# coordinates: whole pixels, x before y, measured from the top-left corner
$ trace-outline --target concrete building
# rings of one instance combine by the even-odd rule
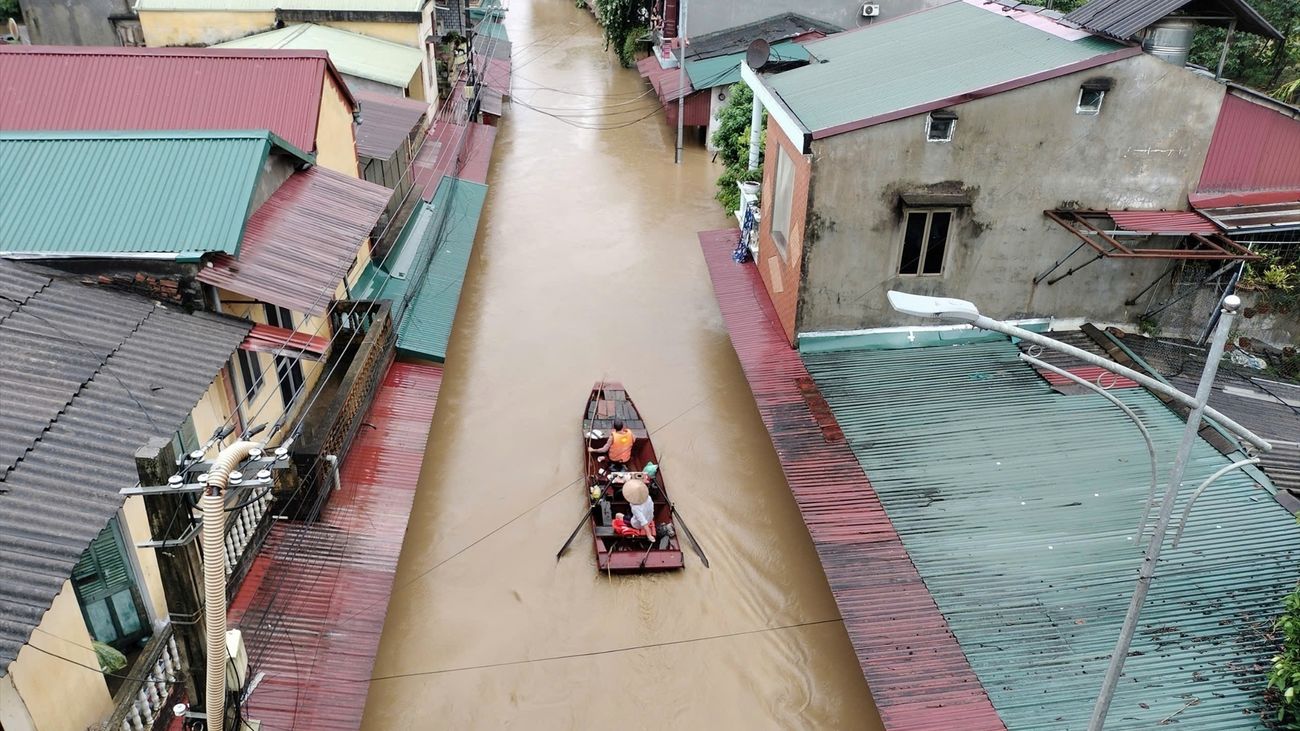
[[[92,640],[132,656],[153,653],[163,665],[176,659],[167,600],[153,549],[136,546],[153,538],[141,496],[124,499],[117,491],[138,482],[134,454],[149,438],[170,438],[180,454],[197,448],[230,418],[231,364],[253,326],[244,320],[208,313],[189,315],[141,296],[82,285],[62,272],[25,263],[0,261],[3,321],[0,325],[0,397],[6,405],[4,464],[0,468],[0,552],[5,556],[0,583],[0,719],[5,731],[59,731],[92,727],[111,718],[153,718],[166,704],[169,693],[137,694],[140,687],[101,675]],[[144,662],[139,672],[152,674],[153,662]]]
[[[144,46],[140,24],[128,0],[20,0],[23,20],[32,43],[40,45],[132,46]]]
[[[767,75],[744,72],[769,114],[757,263],[790,343],[801,333],[872,328],[896,324],[883,295],[890,289],[970,299],[995,318],[1047,315],[1127,322],[1138,318],[1135,301],[1173,265],[1191,261],[1232,262],[1249,256],[1203,216],[1188,211],[1229,89],[1212,77],[1143,51],[1131,38],[1163,18],[1138,17],[1136,30],[1123,30],[1113,15],[1089,29],[1044,12],[966,0],[805,44],[815,62]],[[1238,29],[1277,37],[1268,23],[1230,3]]]

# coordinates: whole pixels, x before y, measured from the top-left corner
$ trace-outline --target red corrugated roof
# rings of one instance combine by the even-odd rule
[[[1224,99],[1197,191],[1196,198],[1204,198],[1216,193],[1236,191],[1300,189],[1300,121],[1267,106],[1247,100],[1229,92]]]
[[[476,54],[476,63],[482,70],[482,83],[487,86],[500,92],[504,97],[509,98],[511,85],[511,60],[480,56]]]
[[[353,103],[349,91],[323,51],[187,48],[91,48],[0,45],[0,130],[136,130],[269,129],[299,149],[314,151],[324,76],[328,70],[349,103]]]
[[[1197,212],[1169,211],[1107,211],[1118,227],[1125,230],[1137,232],[1176,235],[1186,235],[1192,233],[1214,234],[1220,231],[1214,223]]]
[[[915,567],[866,476],[840,433],[836,421],[796,352],[790,347],[756,269],[751,265],[737,265],[729,257],[739,238],[738,230],[702,232],[699,236],[726,327],[797,504],[812,537],[848,633],[884,725],[890,731],[1006,730]]]
[[[392,192],[387,188],[317,166],[293,175],[249,218],[237,257],[221,254],[214,259],[211,267],[200,269],[199,280],[257,300],[285,307],[296,312],[319,315],[325,312],[333,293],[387,204]]]
[[[486,184],[496,133],[496,128],[486,125],[472,122],[469,126],[469,135],[459,169],[456,173],[456,177],[465,180]]]
[[[251,695],[244,716],[261,720],[265,729],[355,730],[360,726],[374,664],[442,376],[440,365],[393,363],[364,419],[365,423],[341,466],[342,489],[334,493],[317,523],[278,521],[229,608],[231,626],[242,629],[251,662],[266,677]]]
[[[320,358],[329,348],[329,340],[324,337],[256,322],[240,346],[241,349],[253,352],[280,352],[293,356],[295,351],[310,357]]]

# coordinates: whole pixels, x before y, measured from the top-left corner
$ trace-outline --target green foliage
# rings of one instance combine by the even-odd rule
[[[648,32],[646,28],[649,21],[651,0],[595,0],[597,20],[603,25],[606,50],[613,48],[619,53],[621,63],[626,67],[633,65],[634,57],[630,62],[623,52],[630,38],[635,39]]]
[[[120,671],[125,668],[127,664],[127,660],[124,654],[112,647],[104,643],[93,641],[92,645],[95,652],[100,669],[104,672],[109,673],[115,673]]]
[[[8,18],[13,18],[20,23],[22,22],[22,17],[18,0],[0,0],[0,25],[6,24]],[[7,29],[0,31],[0,36],[8,33]]]
[[[626,68],[634,66],[637,60],[636,55],[639,50],[649,48],[648,38],[650,33],[648,26],[638,26],[630,31],[618,47],[620,63]]]
[[[1224,69],[1225,76],[1248,86],[1277,94],[1286,100],[1295,100],[1298,89],[1293,84],[1300,75],[1300,4],[1292,0],[1252,0],[1251,5],[1286,37],[1286,42],[1279,43],[1242,32],[1234,34]],[[1217,69],[1226,30],[1217,28],[1204,28],[1197,32],[1191,57],[1192,62],[1213,70]]]
[[[711,141],[719,150],[718,155],[726,168],[717,181],[717,190],[715,197],[727,212],[736,211],[740,204],[739,193],[735,183],[741,181],[762,181],[762,157],[760,152],[760,163],[757,170],[748,171],[750,124],[753,96],[747,84],[739,83],[731,86],[729,99],[720,112],[718,127]],[[765,123],[760,136],[760,151],[765,147],[766,128]]]
[[[1280,654],[1273,658],[1267,688],[1275,692],[1278,706],[1277,721],[1285,724],[1284,728],[1293,730],[1300,729],[1300,675],[1300,586],[1284,599],[1282,614],[1274,626],[1281,634],[1282,646]]]

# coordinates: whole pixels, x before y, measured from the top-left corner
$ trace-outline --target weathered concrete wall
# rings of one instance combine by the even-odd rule
[[[1139,56],[954,107],[959,117],[952,143],[932,143],[925,140],[925,115],[898,120],[814,142],[814,200],[804,249],[806,285],[801,297],[798,331],[852,329],[900,324],[884,297],[889,288],[969,299],[995,318],[1029,315],[1081,316],[1103,321],[1130,321],[1141,312],[1123,304],[1159,274],[1163,261],[1104,259],[1053,285],[1032,285],[1032,280],[1081,242],[1042,214],[1056,207],[1184,209],[1199,176],[1224,91],[1220,84],[1147,56]],[[904,221],[898,194],[942,185],[967,192],[971,207],[957,210],[942,276],[898,276]],[[1098,76],[1114,79],[1099,116],[1075,114],[1081,82]],[[1087,249],[1074,255],[1065,268],[1085,263],[1090,256]]]
[[[687,32],[692,37],[723,30],[788,12],[795,12],[847,30],[882,21],[903,14],[944,4],[951,0],[871,0],[880,6],[880,15],[875,18],[863,18],[860,13],[865,0],[810,0],[792,5],[788,0],[747,0],[740,2],[733,0],[691,0],[688,6]]]
[[[116,46],[120,45],[112,24],[108,19],[109,15],[129,13],[129,4],[124,0],[21,0],[22,15],[33,44],[46,45],[95,45]]]
[[[271,11],[250,12],[224,11],[202,12],[176,11],[146,11],[138,13],[146,43],[149,47],[210,45],[243,37],[272,29],[275,22],[275,13]]]

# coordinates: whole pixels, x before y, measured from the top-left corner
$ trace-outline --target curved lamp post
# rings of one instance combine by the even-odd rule
[[[1207,406],[1209,396],[1235,315],[1241,304],[1240,298],[1232,294],[1224,298],[1221,313],[1196,393],[1194,397],[1127,367],[1048,337],[981,315],[974,304],[964,300],[916,295],[890,290],[888,297],[891,306],[901,313],[970,324],[976,328],[1003,333],[1079,359],[1135,381],[1151,390],[1168,395],[1190,409],[1177,454],[1173,465],[1150,541],[1147,545],[1137,582],[1088,727],[1090,731],[1101,731],[1146,598],[1172,517],[1175,502],[1201,421],[1207,415],[1261,450],[1270,451],[1272,446],[1265,440]]]

